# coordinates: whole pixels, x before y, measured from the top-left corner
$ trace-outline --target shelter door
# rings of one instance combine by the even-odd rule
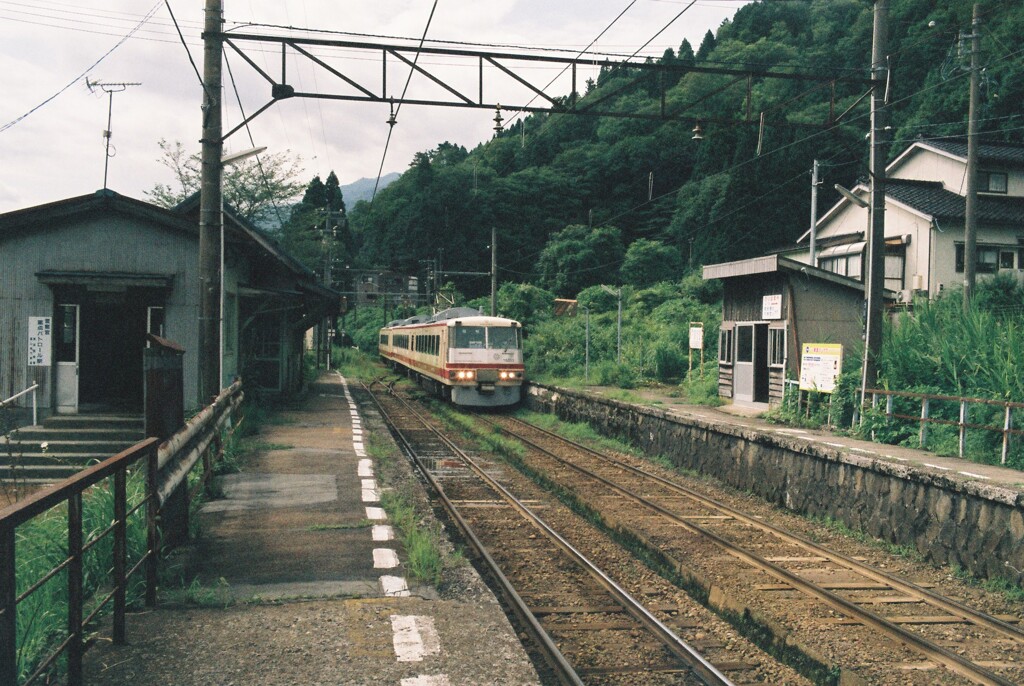
[[[734,399],[739,401],[754,402],[754,324],[740,324],[735,327],[735,350],[733,371],[734,375]]]
[[[57,308],[55,329],[56,337],[55,346],[56,376],[55,383],[57,412],[73,414],[78,413],[79,397],[80,324],[80,306],[76,304],[58,304]]]

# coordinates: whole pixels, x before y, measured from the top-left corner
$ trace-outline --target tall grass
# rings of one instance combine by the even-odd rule
[[[62,570],[17,606],[17,667],[20,681],[30,675],[65,637],[67,630],[67,572]],[[20,595],[66,559],[68,551],[67,507],[64,503],[18,527],[16,531],[16,592]],[[83,555],[83,594],[86,599],[84,616],[91,613],[102,596],[112,588],[113,550],[113,534],[109,534]],[[114,499],[111,478],[109,484],[95,487],[86,492],[83,498],[83,542],[87,544],[112,523]],[[131,515],[127,524],[127,548],[129,569],[142,557],[147,549],[147,529],[144,508]],[[128,510],[145,498],[145,474],[138,471],[127,480]],[[128,583],[128,598],[130,605],[142,598],[144,581],[140,573]],[[59,672],[63,666],[62,659],[54,667]]]

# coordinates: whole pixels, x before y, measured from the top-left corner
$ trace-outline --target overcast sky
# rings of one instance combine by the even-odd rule
[[[191,150],[199,151],[201,88],[163,0],[0,0],[0,213],[93,192],[103,186],[108,95],[88,88],[85,81],[142,83],[113,95],[112,143],[108,187],[139,199],[158,182],[171,183],[171,173],[159,164],[159,139],[180,140]],[[590,51],[631,55],[682,11],[686,12],[639,54],[660,56],[666,47],[676,48],[686,37],[696,49],[708,29],[714,30],[746,0],[695,0],[659,0],[439,0],[428,33],[428,39],[580,51],[627,9]],[[298,156],[305,171],[301,181],[335,170],[342,184],[377,175],[387,139],[389,109],[386,104],[294,98],[274,105],[250,124],[255,145]],[[227,31],[282,34],[283,29],[238,26],[248,22],[419,40],[434,1],[224,0]],[[384,173],[405,170],[415,153],[448,141],[472,148],[492,135],[494,111],[408,106],[400,111],[384,164]],[[381,88],[381,56],[319,47],[310,51],[377,94]],[[227,52],[245,112],[250,114],[269,100],[269,85],[237,55]],[[168,0],[201,74],[203,0]],[[295,59],[288,62],[289,81],[299,90],[350,94],[355,92],[329,73]],[[477,71],[450,58],[424,57],[419,64],[455,82],[469,97],[477,96]],[[491,70],[485,78],[485,100],[525,101],[522,88]],[[257,65],[278,77],[281,56],[269,45],[245,43],[243,49]],[[389,62],[387,93],[399,97],[409,70],[392,58]],[[225,132],[241,120],[229,77],[225,70]],[[408,97],[437,98],[444,93],[420,76],[412,78]],[[557,68],[535,67],[518,71],[541,87],[557,75]],[[226,152],[251,147],[244,129],[227,140]],[[322,35],[332,39],[398,42],[389,38]],[[553,92],[564,95],[570,89],[565,76]]]

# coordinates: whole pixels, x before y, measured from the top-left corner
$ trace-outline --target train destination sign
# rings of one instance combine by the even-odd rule
[[[842,368],[843,347],[841,344],[805,343],[802,347],[799,387],[802,390],[832,393],[835,387],[836,380]]]

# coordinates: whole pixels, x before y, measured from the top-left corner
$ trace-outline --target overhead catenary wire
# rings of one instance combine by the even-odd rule
[[[385,162],[387,153],[397,116],[401,106],[401,101],[404,99],[413,75],[415,71],[419,56],[431,24],[435,12],[437,7],[438,0],[434,0],[425,28],[404,86],[400,100],[397,108],[393,110],[391,118],[389,120],[389,127],[388,134],[370,201],[372,203],[379,187],[380,180]]]

